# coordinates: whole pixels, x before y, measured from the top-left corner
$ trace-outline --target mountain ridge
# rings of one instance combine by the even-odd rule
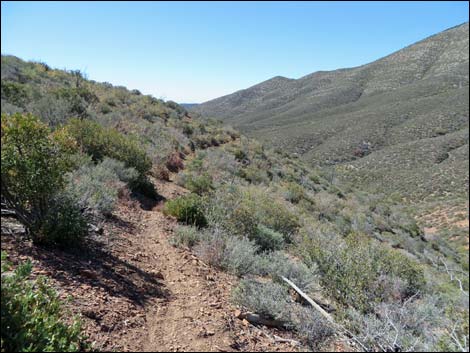
[[[398,153],[400,146],[417,141],[415,151],[410,151],[404,159],[412,159],[422,149],[427,154],[433,153],[427,140],[449,134],[449,141],[453,133],[461,131],[468,142],[468,46],[468,21],[433,35],[370,63],[351,68],[315,72],[299,78],[272,84],[272,79],[240,91],[198,105],[194,111],[223,120],[249,135],[288,152],[297,154],[314,166],[345,166],[350,163],[361,168],[367,164],[361,162],[362,158],[383,150],[388,154]],[[466,164],[464,155],[453,171],[454,177],[446,181],[457,185],[454,195],[467,195],[464,181],[468,181],[468,158]],[[426,161],[417,161],[413,180],[422,180],[414,198],[419,199],[429,193],[428,189],[422,186],[427,177],[419,171]],[[397,160],[395,170],[401,171],[402,167]],[[400,181],[396,181],[389,189],[396,189]],[[405,191],[416,192],[415,187],[410,186]],[[367,150],[362,150],[365,141],[368,145]],[[384,161],[377,159],[378,166]],[[383,169],[383,174],[391,171]],[[444,149],[438,153],[445,153]]]

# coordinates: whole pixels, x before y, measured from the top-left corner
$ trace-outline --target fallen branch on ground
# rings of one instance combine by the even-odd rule
[[[14,210],[6,209],[1,209],[1,216],[9,216],[16,217],[17,215],[15,211]]]
[[[295,285],[292,281],[284,277],[280,277],[289,285],[300,295],[313,307],[335,327],[340,331],[341,331],[349,337],[360,345],[365,351],[369,351],[369,349],[351,332],[340,325],[334,322],[333,318],[323,309],[312,299]]]
[[[334,320],[332,318],[325,310],[306,294],[301,290],[292,282],[288,279],[282,276],[282,280],[292,287],[294,290],[319,312],[324,317],[330,322],[334,324]]]

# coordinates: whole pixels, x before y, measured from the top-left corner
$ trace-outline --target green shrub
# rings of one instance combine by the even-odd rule
[[[49,128],[32,115],[15,114],[11,116],[2,116],[1,185],[2,195],[9,206],[15,210],[19,219],[31,233],[34,242],[69,243],[70,239],[78,240],[83,234],[82,227],[83,221],[69,200],[62,211],[57,203],[61,201],[57,195],[62,191],[65,183],[64,176],[71,167],[69,150],[59,143],[55,138],[51,137]],[[73,230],[73,234],[60,234],[65,229]],[[54,225],[53,219],[59,223]]]
[[[51,203],[43,220],[33,231],[37,236],[36,242],[58,245],[62,247],[71,246],[75,246],[79,244],[87,234],[87,221],[83,216],[80,208],[75,199],[65,195],[59,195],[54,198]]]
[[[289,317],[290,305],[289,307],[290,299],[286,288],[276,283],[268,282],[264,283],[248,279],[243,279],[236,288],[232,291],[232,299],[236,304],[241,306],[251,312],[256,313],[266,318],[276,320],[285,321]]]
[[[12,104],[20,107],[24,107],[27,102],[28,98],[28,92],[25,84],[17,83],[17,82],[1,80],[1,97]]]
[[[18,266],[12,275],[6,273],[9,269],[8,265],[4,263],[5,256],[2,252],[1,320],[1,352],[65,351],[66,352],[81,351],[86,347],[81,332],[80,323],[76,318],[68,325],[64,320],[65,316],[62,305],[56,293],[48,284],[42,276],[33,281],[30,277],[32,266],[30,262]]]
[[[233,153],[237,161],[241,162],[242,161],[248,159],[248,156],[246,152],[241,149],[236,149]]]
[[[287,287],[271,282],[261,282],[249,279],[243,279],[236,288],[232,291],[232,299],[234,303],[241,306],[246,310],[260,315],[265,318],[269,319],[278,320],[285,328],[295,330],[311,348],[317,348],[328,338],[333,335],[334,331],[330,324],[314,310],[293,302],[288,293]]]
[[[264,276],[270,276],[273,280],[282,284],[284,283],[281,277],[286,277],[294,283],[301,289],[306,291],[319,288],[316,273],[316,267],[310,268],[300,260],[294,260],[289,257],[282,251],[278,251],[263,255],[257,262],[257,274]]]
[[[135,138],[124,135],[112,128],[106,128],[93,121],[75,119],[71,119],[66,129],[76,140],[85,153],[90,154],[95,161],[102,161],[107,157],[118,160],[124,163],[126,167],[133,168],[139,173],[138,177],[129,182],[131,190],[139,192],[146,196],[153,198],[157,198],[157,193],[152,183],[148,180],[147,175],[152,167],[152,161],[140,144]]]
[[[165,214],[173,216],[177,218],[177,220],[186,224],[191,225],[198,227],[203,227],[207,225],[207,221],[204,212],[204,207],[202,198],[195,194],[189,194],[166,202],[163,211]]]
[[[112,128],[106,128],[95,122],[87,120],[71,119],[69,123],[66,127],[67,131],[73,136],[84,151],[92,156],[95,161],[100,161],[107,157],[119,160],[125,163],[127,167],[132,168],[138,171],[141,177],[145,176],[150,170],[152,166],[152,162],[144,150],[136,139],[124,135]]]
[[[92,104],[98,102],[96,95],[87,88],[83,86],[81,87],[75,87],[71,88],[67,87],[63,87],[56,89],[53,93],[56,98],[67,101],[69,106],[69,112],[74,116],[83,118],[88,116],[87,109],[89,104]]]
[[[127,168],[123,162],[110,158],[105,157],[100,164],[101,168],[111,171],[118,177],[120,181],[130,184],[137,181],[139,177],[139,173],[133,168]]]
[[[295,204],[299,203],[305,196],[305,192],[303,188],[298,184],[294,183],[290,182],[292,183],[288,183],[286,187],[286,191],[284,195],[287,201],[288,201]]]
[[[284,236],[280,233],[273,230],[263,225],[258,225],[255,233],[250,235],[250,239],[255,241],[262,251],[267,251],[280,250],[284,245]]]
[[[271,190],[254,186],[244,187],[234,187],[230,186],[226,188],[219,188],[217,193],[211,197],[211,219],[220,224],[230,232],[242,236],[247,236],[250,238],[255,238],[259,236],[258,231],[258,225],[262,225],[283,235],[284,241],[288,243],[292,241],[292,237],[297,231],[299,224],[298,217],[287,206],[287,205],[274,195]]]
[[[81,207],[89,209],[91,211],[106,215],[110,215],[114,209],[118,196],[119,190],[123,188],[125,184],[121,180],[126,180],[133,179],[137,174],[135,170],[124,168],[119,162],[106,159],[104,161],[95,165],[92,164],[84,165],[68,175],[69,182],[66,188],[68,193],[78,200]],[[120,173],[120,176],[116,173]]]
[[[61,98],[57,98],[51,95],[45,95],[39,99],[29,102],[28,108],[34,115],[39,116],[41,120],[45,122],[50,126],[56,127],[65,123],[69,118],[71,109],[70,102],[66,100]]]
[[[176,228],[174,236],[170,239],[172,244],[178,246],[185,246],[190,248],[197,244],[199,240],[198,229],[192,226],[181,226],[181,225]]]
[[[310,260],[317,264],[323,286],[328,290],[331,296],[344,305],[348,305],[365,312],[370,311],[376,302],[384,302],[396,298],[405,299],[424,289],[425,281],[422,268],[414,261],[399,252],[387,248],[363,236],[352,234],[343,241],[339,238],[324,240],[320,237],[315,237],[301,247],[307,250]]]
[[[185,176],[185,180],[184,185],[187,189],[199,195],[202,195],[209,192],[215,188],[212,183],[212,179],[210,175],[206,173],[202,175],[197,175],[189,174]]]
[[[251,241],[246,238],[228,237],[226,240],[221,265],[221,267],[229,272],[238,276],[242,276],[256,272],[257,262],[258,258],[256,254],[258,250],[257,246]]]
[[[317,352],[323,343],[335,333],[334,329],[331,324],[320,315],[316,310],[298,305],[294,305],[291,314],[291,319],[295,330],[304,341],[307,344]]]

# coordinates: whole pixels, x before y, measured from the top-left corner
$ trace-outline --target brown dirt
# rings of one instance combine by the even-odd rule
[[[291,333],[265,328],[258,328],[238,320],[234,315],[235,308],[229,301],[231,289],[237,282],[236,278],[205,265],[188,250],[173,247],[168,241],[176,225],[175,220],[165,217],[160,211],[165,199],[170,199],[187,191],[172,182],[157,181],[157,189],[164,199],[157,204],[144,203],[144,209],[135,201],[122,199],[112,217],[103,223],[104,235],[96,235],[87,242],[87,249],[78,249],[72,252],[38,247],[16,236],[2,232],[2,249],[7,251],[10,261],[16,264],[27,259],[33,261],[33,276],[46,275],[57,289],[61,299],[71,298],[68,307],[71,312],[82,317],[85,333],[98,350],[129,351],[290,351],[299,349],[290,343],[274,342],[273,335],[292,338]]]

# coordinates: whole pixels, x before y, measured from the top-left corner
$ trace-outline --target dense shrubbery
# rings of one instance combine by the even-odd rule
[[[136,169],[142,178],[151,170],[152,162],[139,144],[136,139],[124,135],[114,129],[106,128],[95,122],[87,120],[71,119],[66,127],[70,135],[74,137],[84,152],[91,155],[95,161],[100,161],[107,157],[122,161],[128,167]]]
[[[270,282],[263,283],[261,282],[250,280],[242,280],[236,289],[234,290],[232,295],[235,303],[243,307],[252,312],[257,313],[265,317],[285,322],[287,324],[289,316],[289,305],[291,302],[287,289],[279,284]]]
[[[256,272],[257,259],[256,254],[258,250],[257,246],[251,241],[245,238],[228,237],[225,241],[220,267],[238,276],[244,276]]]
[[[273,233],[266,234],[266,228],[283,235],[283,241],[290,242],[294,233],[296,233],[299,225],[298,217],[280,200],[272,196],[269,191],[261,188],[249,187],[245,188],[241,187],[220,188],[217,193],[211,198],[211,217],[215,222],[219,223],[223,226],[230,232],[259,240],[263,239],[272,242],[268,247],[275,247],[276,237]],[[260,231],[259,225],[265,226]],[[267,237],[271,237],[270,241]]]
[[[1,97],[6,100],[19,107],[24,107],[27,102],[28,98],[28,92],[25,84],[23,84],[11,81],[7,81],[1,80]]]
[[[261,250],[266,251],[280,250],[284,244],[284,236],[280,233],[265,226],[259,223],[256,230],[253,234],[250,234],[250,239],[254,240]]]
[[[1,315],[1,352],[18,352],[27,351],[31,352],[48,351],[62,351],[66,352],[81,351],[85,348],[84,340],[80,332],[80,323],[76,318],[69,324],[64,321],[65,317],[61,302],[55,292],[42,277],[32,281],[30,277],[32,267],[30,263],[20,264],[12,274],[8,273],[9,265],[5,263],[5,255],[2,251],[2,258]]]
[[[13,208],[20,220],[29,230],[34,241],[46,243],[66,243],[79,241],[86,231],[85,224],[74,203],[59,195],[65,184],[64,175],[71,167],[71,151],[73,151],[73,145],[62,145],[58,142],[71,141],[63,137],[52,137],[50,130],[34,116],[17,114],[11,116],[2,115],[2,144],[1,163],[2,195],[5,199],[9,207]]]
[[[325,240],[317,234],[313,236],[302,246],[306,251],[311,262],[317,264],[319,272],[322,276],[322,283],[329,293],[333,297],[339,302],[365,312],[370,311],[376,303],[394,300],[403,300],[422,291],[425,285],[425,281],[422,268],[414,261],[396,251],[388,249],[366,238],[353,234],[347,237],[344,241],[337,237]]]
[[[87,223],[77,203],[76,199],[64,194],[58,194],[51,202],[45,215],[40,224],[34,230],[35,237],[34,238],[37,242],[55,244],[66,247],[78,245],[86,235],[88,231]]]
[[[173,200],[170,200],[165,203],[164,213],[176,217],[180,221],[186,224],[195,226],[199,227],[203,227],[207,225],[207,221],[204,212],[204,208],[203,201],[198,195],[192,194],[182,196]]]
[[[147,175],[150,171],[152,167],[152,162],[139,142],[135,138],[123,135],[117,130],[110,128],[106,128],[95,122],[87,120],[71,119],[65,128],[76,140],[85,153],[90,154],[95,161],[100,161],[107,157],[121,161],[125,163],[126,167],[135,169],[140,175],[129,182],[129,184],[132,189],[152,198],[157,196],[156,192],[152,185],[147,178]]]
[[[202,195],[207,193],[214,189],[212,181],[212,179],[209,174],[205,173],[205,174],[198,176],[187,176],[184,182],[184,186],[192,192],[196,193],[197,194]]]
[[[83,165],[73,172],[69,174],[69,181],[67,187],[67,192],[71,194],[78,202],[82,208],[86,208],[92,211],[106,215],[110,215],[113,210],[121,189],[125,188],[125,183],[131,183],[138,178],[138,174],[136,170],[132,168],[126,168],[124,163],[106,157],[103,161],[95,165],[91,163]]]
[[[68,114],[75,117],[84,118],[89,115],[87,109],[89,104],[96,103],[98,99],[95,94],[85,87],[81,87],[67,88],[62,87],[57,89],[53,92],[54,97],[58,100],[65,102],[68,109]]]
[[[333,335],[334,331],[332,327],[314,310],[300,305],[293,302],[289,295],[286,287],[276,283],[270,282],[262,282],[244,279],[235,289],[232,294],[234,302],[249,311],[257,313],[268,319],[276,320],[286,328],[295,330],[304,339],[307,344],[314,348],[318,348],[327,338]]]
[[[190,248],[197,244],[199,237],[198,232],[196,227],[180,225],[177,228],[174,235],[171,240],[171,244],[178,246],[185,246]]]
[[[273,253],[264,254],[260,257],[257,263],[257,274],[265,276],[270,276],[272,280],[283,284],[282,277],[286,277],[292,281],[301,289],[307,291],[319,289],[318,283],[317,270],[315,266],[308,267],[305,263],[300,260],[295,260],[289,257],[283,251],[271,252]]]

